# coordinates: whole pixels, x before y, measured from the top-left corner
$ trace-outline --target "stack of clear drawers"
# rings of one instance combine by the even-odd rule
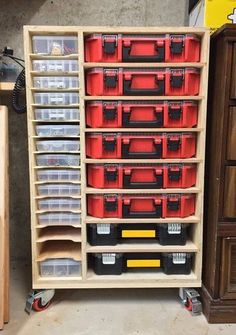
[[[81,223],[81,194],[80,153],[80,113],[79,108],[78,43],[77,36],[32,36],[32,42],[34,57],[32,61],[32,79],[34,103],[35,137],[35,151],[37,202],[37,224],[42,227],[64,227],[69,226],[78,227]],[[40,262],[39,272],[41,276],[81,276],[81,262],[68,258],[56,258],[50,257]],[[46,243],[53,243],[52,240]]]

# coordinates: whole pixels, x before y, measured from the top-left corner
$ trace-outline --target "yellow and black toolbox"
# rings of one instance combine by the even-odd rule
[[[136,242],[148,241],[153,242],[155,241],[162,245],[184,245],[186,244],[188,224],[173,223],[167,224],[159,224],[151,223],[145,224],[141,223],[139,224],[92,224],[88,225],[88,238],[90,245],[116,245],[123,242]]]
[[[94,269],[95,273],[98,275],[119,275],[125,272],[142,269],[143,270],[147,269],[148,271],[152,270],[162,272],[169,275],[172,274],[190,274],[191,270],[192,258],[192,253],[98,253],[91,256],[90,260]]]

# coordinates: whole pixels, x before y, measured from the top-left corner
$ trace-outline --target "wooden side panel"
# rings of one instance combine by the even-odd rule
[[[229,167],[226,167],[225,184],[224,195],[224,209],[223,211],[224,217],[235,218],[236,218],[236,167],[232,166],[227,166]]]
[[[228,129],[227,148],[227,159],[230,160],[236,160],[236,107],[231,107],[230,109],[229,116]],[[235,71],[234,75],[236,73],[236,69],[235,67]],[[236,82],[236,79],[235,80]]]
[[[231,80],[230,97],[231,99],[235,99],[236,97],[236,75],[235,77],[236,69],[236,43],[233,43],[233,61],[232,65]]]
[[[222,249],[222,259],[221,278],[220,295],[222,299],[236,299],[236,238],[225,238],[224,240],[223,238]]]

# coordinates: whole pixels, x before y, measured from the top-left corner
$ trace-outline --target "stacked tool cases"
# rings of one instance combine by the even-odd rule
[[[207,80],[209,34],[205,30],[185,28],[125,28],[69,27],[25,27],[26,46],[29,116],[31,186],[33,194],[31,205],[32,218],[33,288],[134,287],[197,287],[201,285],[202,231]]]

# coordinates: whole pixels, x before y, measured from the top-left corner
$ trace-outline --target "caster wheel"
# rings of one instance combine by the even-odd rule
[[[42,305],[41,299],[39,298],[40,299],[36,299],[33,304],[32,307],[34,311],[38,312],[46,310],[49,306],[50,306],[51,302],[50,300],[46,305]]]
[[[187,299],[187,301],[185,305],[185,306],[188,311],[192,311],[193,307],[192,302],[190,299]]]

